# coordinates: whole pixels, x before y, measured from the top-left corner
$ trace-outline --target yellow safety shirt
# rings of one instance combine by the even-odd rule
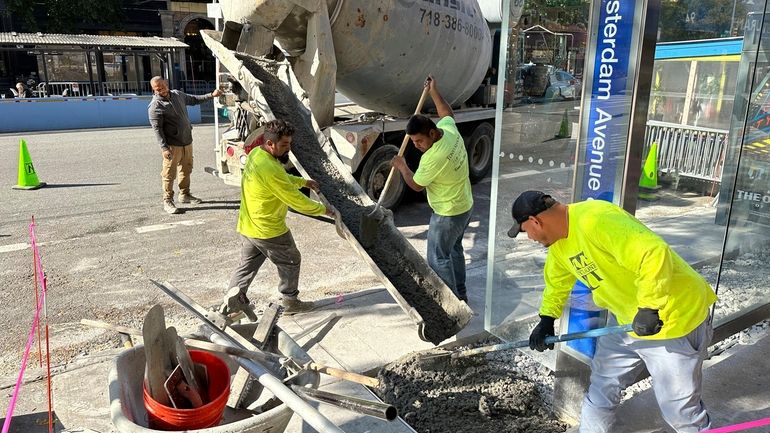
[[[427,193],[428,203],[435,213],[442,216],[454,216],[462,214],[471,209],[473,205],[472,191],[469,177],[468,158],[462,137],[459,132],[452,117],[446,116],[439,120],[437,126],[443,133],[442,138],[437,141],[422,155],[418,168],[413,177],[414,182],[426,189]]]
[[[288,230],[285,219],[289,206],[301,213],[308,215],[323,215],[326,211],[325,206],[309,198],[300,192],[299,188],[306,186],[306,180],[300,177],[289,175],[277,159],[267,152],[260,148],[255,148],[249,155],[242,175],[241,188],[241,200],[237,230],[241,234],[250,238],[263,239],[269,239],[285,234]]]
[[[665,241],[620,207],[602,200],[593,200],[568,205],[569,231],[567,238],[559,240],[549,247],[544,272],[546,286],[539,314],[556,318],[560,316],[575,282],[578,278],[590,289],[595,304],[612,312],[620,325],[631,323],[639,308],[657,309],[664,324],[659,334],[639,338],[654,340],[677,338],[688,334],[707,318],[710,306],[718,299],[707,281],[669,247]]]

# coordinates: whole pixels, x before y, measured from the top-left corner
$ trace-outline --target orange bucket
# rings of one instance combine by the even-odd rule
[[[144,405],[147,411],[150,428],[168,431],[180,431],[207,428],[219,425],[224,412],[229,395],[230,387],[230,372],[226,363],[217,356],[208,352],[193,350],[189,350],[192,362],[205,365],[208,373],[208,392],[205,399],[208,403],[200,407],[191,409],[178,409],[164,405],[154,400],[143,384],[143,395]]]

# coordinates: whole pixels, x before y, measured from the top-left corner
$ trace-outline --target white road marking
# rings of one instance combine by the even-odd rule
[[[4,253],[22,250],[29,248],[31,246],[27,243],[18,243],[14,244],[4,245],[0,246],[0,253]]]
[[[525,170],[519,172],[511,173],[499,176],[499,179],[508,179],[527,176],[543,173],[541,171],[533,170]],[[491,182],[492,178],[488,177],[481,180],[477,183],[487,183]]]
[[[561,167],[543,170],[527,170],[519,171],[514,173],[510,173],[499,176],[499,180],[503,180],[522,177],[534,175],[550,173],[557,172],[566,171],[567,168],[563,162]],[[490,177],[486,177],[477,183],[490,183],[493,179]]]
[[[205,224],[207,222],[204,220],[186,220],[176,222],[153,225],[138,227],[135,229],[137,233],[144,233],[167,230],[174,228],[176,226],[193,226]]]

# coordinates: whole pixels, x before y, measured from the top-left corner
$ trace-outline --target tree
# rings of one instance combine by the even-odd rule
[[[589,3],[588,0],[526,0],[524,5],[523,14],[532,17],[532,24],[540,24],[546,26],[557,24],[563,26],[577,25],[584,27],[588,24]]]
[[[733,23],[733,7],[735,7],[735,22],[739,24],[746,15],[746,4],[741,0],[662,0],[660,22],[659,27],[661,32],[659,42],[717,38],[732,36],[731,29],[738,34],[743,34],[740,25]]]
[[[122,0],[42,0],[35,1],[20,0],[6,0],[7,11],[30,31],[41,31],[51,33],[71,33],[76,32],[85,26],[92,27],[96,23],[106,29],[114,29],[120,25],[124,18]]]

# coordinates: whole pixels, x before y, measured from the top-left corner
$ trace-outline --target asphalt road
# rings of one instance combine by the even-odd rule
[[[11,190],[16,180],[19,135],[0,136],[0,162],[6,185],[0,189],[0,258],[0,324],[5,334],[0,341],[1,376],[18,369],[18,362],[32,318],[34,303],[31,251],[27,248],[29,223],[34,214],[49,290],[49,306],[54,362],[59,363],[79,353],[114,346],[115,341],[92,341],[92,333],[76,324],[84,317],[140,327],[145,312],[158,301],[171,307],[172,302],[149,282],[149,278],[169,281],[205,305],[217,305],[238,262],[239,242],[235,229],[239,203],[239,191],[202,171],[213,160],[213,125],[195,127],[195,168],[192,177],[192,193],[205,200],[205,204],[186,208],[182,215],[167,215],[162,209],[160,153],[148,128],[25,134],[38,176],[49,185],[37,191]],[[300,251],[304,252],[300,289],[306,298],[317,299],[378,285],[377,279],[329,225],[290,213],[288,219]],[[269,263],[253,283],[250,295],[254,301],[276,295],[277,273]]]
[[[149,282],[150,278],[170,282],[206,306],[218,304],[238,261],[239,241],[235,230],[239,203],[239,190],[202,171],[206,165],[212,165],[214,125],[195,127],[195,167],[192,177],[192,193],[206,201],[199,206],[179,205],[186,209],[182,215],[168,215],[162,211],[159,151],[149,128],[142,128],[0,135],[0,166],[6,186],[0,187],[0,324],[5,334],[0,339],[0,378],[16,374],[34,311],[34,289],[28,227],[34,215],[48,284],[52,364],[62,364],[76,356],[118,346],[118,339],[78,325],[82,317],[140,328],[146,310],[160,301],[167,310],[167,323],[183,331],[196,326],[189,316]],[[339,238],[332,226],[290,212],[288,222],[303,257],[300,281],[301,297],[317,300],[380,285],[376,277],[345,241]],[[474,186],[477,207],[465,240],[470,266],[483,267],[486,255],[489,182]],[[417,249],[424,254],[430,209],[419,196],[406,200],[395,213],[396,222]],[[38,176],[49,186],[35,191],[11,190],[16,181],[19,139],[26,139]],[[257,303],[276,297],[277,274],[274,266],[267,262],[250,288],[249,297]]]

